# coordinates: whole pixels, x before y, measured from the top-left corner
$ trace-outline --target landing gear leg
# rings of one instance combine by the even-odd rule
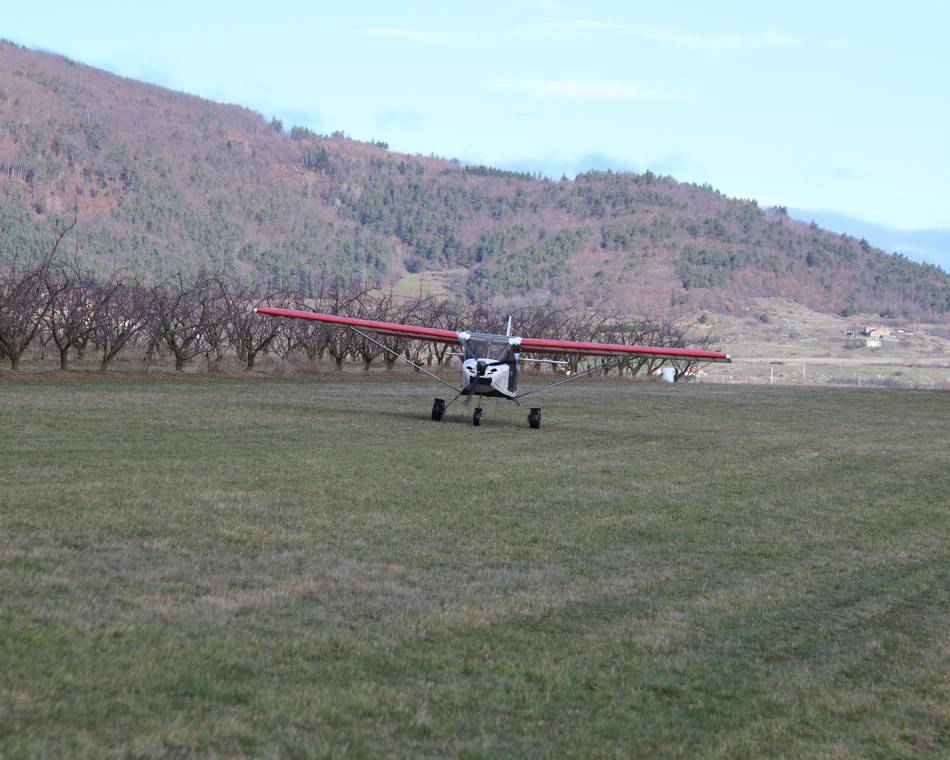
[[[483,412],[482,408],[479,405],[474,411],[472,421],[473,426],[480,426]]]
[[[541,408],[531,408],[528,418],[529,427],[532,429],[539,429],[541,425]]]
[[[439,398],[435,398],[432,408],[431,417],[431,421],[441,421],[446,409],[446,404],[444,400]]]

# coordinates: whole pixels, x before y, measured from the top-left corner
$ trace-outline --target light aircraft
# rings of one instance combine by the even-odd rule
[[[482,397],[503,398],[517,403],[520,398],[603,369],[599,366],[565,377],[541,387],[521,393],[517,392],[518,372],[523,361],[543,361],[564,364],[559,360],[526,358],[521,354],[560,355],[568,354],[610,357],[618,364],[626,359],[637,357],[708,362],[731,362],[727,354],[703,350],[569,341],[520,337],[512,335],[512,320],[509,315],[506,334],[482,333],[416,326],[281,308],[257,308],[254,312],[264,315],[317,321],[328,325],[351,329],[366,339],[452,389],[457,394],[448,404],[441,398],[434,399],[431,415],[432,421],[440,421],[449,405],[463,395],[468,402],[474,395],[479,399],[472,418],[473,426],[480,426],[483,414]],[[423,367],[372,337],[366,333],[447,344],[460,347],[463,351],[461,387],[457,388]],[[541,407],[532,407],[528,417],[529,427],[539,429],[541,421]]]

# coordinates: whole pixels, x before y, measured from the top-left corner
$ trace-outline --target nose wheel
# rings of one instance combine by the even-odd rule
[[[539,429],[541,425],[541,408],[531,408],[528,418],[529,427],[532,429]]]
[[[479,407],[474,410],[473,415],[472,422],[473,426],[480,426],[483,412],[482,408]]]

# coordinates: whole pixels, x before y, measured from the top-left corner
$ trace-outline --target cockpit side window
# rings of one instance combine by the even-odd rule
[[[488,344],[487,339],[476,337],[470,337],[466,343],[467,354],[467,358],[481,358],[487,356]]]
[[[512,352],[512,348],[506,339],[494,339],[489,342],[489,348],[488,357],[494,360],[505,361],[509,359]]]

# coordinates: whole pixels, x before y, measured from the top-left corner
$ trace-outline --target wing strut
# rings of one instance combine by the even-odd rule
[[[453,390],[454,392],[458,392],[457,388],[413,361],[407,357],[386,346],[355,327],[350,326],[348,327],[365,339],[376,345],[400,359],[404,361],[420,371]]]
[[[573,375],[569,376],[517,395],[514,399],[519,399],[528,395],[546,390],[554,386],[580,378],[596,372],[603,371],[618,366],[629,359],[629,357],[623,357],[608,361],[603,364]]]

